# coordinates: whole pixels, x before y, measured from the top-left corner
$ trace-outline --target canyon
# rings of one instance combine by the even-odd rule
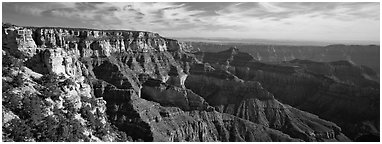
[[[202,52],[218,52],[234,47],[238,48],[242,52],[250,54],[255,60],[266,63],[278,63],[284,61],[290,61],[295,59],[308,60],[319,62],[329,62],[340,61],[345,60],[360,66],[362,65],[372,69],[379,75],[380,57],[379,53],[380,53],[379,45],[354,45],[334,44],[322,46],[311,46],[307,44],[303,45],[299,45],[287,44],[284,45],[280,44],[265,44],[237,43],[233,42],[229,43],[215,43],[195,42],[191,42],[184,40],[182,40]]]
[[[172,141],[238,141],[283,141],[356,141],[369,136],[379,141],[379,76],[373,69],[346,61],[326,62],[318,62],[297,59],[275,64],[263,63],[248,53],[242,52],[236,48],[230,48],[220,52],[201,52],[192,45],[172,39],[165,38],[156,33],[140,31],[83,29],[78,28],[2,26],[3,45],[2,52],[3,68],[2,82],[3,86],[3,118],[3,141]]]

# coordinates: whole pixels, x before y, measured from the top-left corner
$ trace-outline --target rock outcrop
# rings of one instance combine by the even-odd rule
[[[104,86],[103,95],[108,103],[107,104],[109,117],[111,117],[111,121],[120,129],[135,138],[142,139],[146,141],[299,141],[298,139],[294,139],[283,133],[239,118],[234,116],[210,110],[195,110],[184,108],[180,105],[168,106],[166,102],[162,107],[162,101],[159,103],[139,98],[133,92],[128,93],[122,90],[114,88],[109,84],[103,82]]]
[[[161,141],[320,141],[347,141],[347,136],[343,136],[339,127],[333,123],[321,119],[316,116],[281,103],[258,82],[240,78],[233,72],[226,70],[232,66],[240,63],[231,58],[224,66],[217,62],[211,65],[197,60],[190,46],[171,39],[164,38],[155,33],[138,31],[95,30],[89,29],[22,27],[3,27],[3,96],[3,118],[7,123],[3,123],[3,139],[11,141]],[[233,49],[229,52],[237,55],[244,60],[250,60],[250,56]],[[205,78],[214,80],[201,82]],[[20,129],[16,129],[16,125],[22,125]],[[67,135],[68,139],[63,139],[62,135]],[[25,128],[25,133],[21,132]],[[5,56],[8,60],[4,61]]]

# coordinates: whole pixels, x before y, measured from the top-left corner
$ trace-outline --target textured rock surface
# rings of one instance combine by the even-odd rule
[[[204,99],[198,95],[187,89],[183,89],[179,87],[168,85],[160,82],[162,81],[156,80],[156,81],[152,79],[148,80],[143,84],[141,96],[142,98],[160,103],[161,105],[168,106],[175,106],[181,108],[181,109],[186,111],[193,110],[207,110],[207,107],[208,108],[212,109]]]
[[[354,139],[360,135],[369,134],[379,135],[379,104],[379,83],[377,74],[373,71],[366,67],[360,67],[346,61],[341,61],[325,63],[319,62],[314,62],[306,60],[295,60],[278,64],[267,64],[255,61],[252,59],[240,60],[240,63],[232,63],[239,60],[239,55],[231,53],[232,49],[229,50],[218,53],[200,53],[198,57],[202,58],[207,56],[214,57],[205,59],[209,62],[216,68],[226,71],[244,80],[252,80],[259,81],[265,89],[274,94],[274,97],[282,102],[303,110],[316,114],[325,119],[333,121],[343,128],[344,133]],[[231,61],[230,65],[222,61]]]
[[[211,110],[204,111],[200,110],[183,110],[177,107],[165,107],[158,103],[138,98],[134,93],[126,94],[122,91],[114,88],[109,88],[105,88],[103,95],[109,97],[105,97],[108,102],[109,111],[109,115],[119,128],[125,129],[128,134],[145,140],[146,141],[296,141],[296,140],[278,131],[267,128],[263,126],[254,124],[250,122],[230,115],[224,114]]]
[[[126,135],[130,141],[282,141],[324,141],[328,140],[339,141],[347,141],[346,136],[341,135],[341,129],[333,123],[321,119],[314,115],[299,110],[278,101],[258,82],[244,80],[227,70],[232,64],[239,64],[232,58],[228,61],[224,61],[226,65],[202,63],[192,54],[193,48],[175,40],[164,38],[155,33],[134,31],[93,30],[87,29],[19,27],[3,28],[3,65],[7,66],[3,68],[3,119],[12,125],[3,124],[3,140],[12,141],[127,141]],[[41,134],[44,138],[30,133],[49,132],[56,130],[71,139],[56,138],[54,134]],[[250,60],[250,56],[232,49],[230,54],[237,54],[245,60]],[[55,130],[37,129],[45,122],[49,122]],[[14,127],[21,124],[27,128],[25,138],[19,130]],[[190,80],[194,80],[198,85],[189,86]],[[69,125],[69,129],[64,129],[62,125]],[[4,58],[11,59],[4,64]],[[202,83],[197,80],[208,79]],[[14,121],[10,119],[20,119]],[[30,99],[36,100],[23,101]]]
[[[186,87],[201,95],[213,106],[220,112],[231,114],[264,126],[279,130],[293,137],[302,139],[306,141],[318,141],[334,139],[335,141],[337,136],[342,136],[340,128],[335,124],[321,119],[315,115],[298,110],[288,105],[284,105],[274,98],[274,96],[263,88],[259,82],[249,81],[235,81],[235,79],[228,80],[209,76],[199,75],[190,75],[186,81]],[[344,140],[340,138],[336,140]]]

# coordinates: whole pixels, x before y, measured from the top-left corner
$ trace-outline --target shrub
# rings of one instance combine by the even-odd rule
[[[19,94],[15,94],[7,92],[3,92],[3,105],[8,108],[12,111],[16,113],[19,113],[22,109],[23,111],[23,106],[22,99],[23,101],[23,96]]]
[[[48,73],[50,74],[43,75],[40,79],[41,84],[45,84],[50,83],[58,84],[58,82],[59,76],[57,74],[53,73]]]
[[[63,85],[75,85],[76,84],[73,80],[69,78],[70,79],[66,79],[63,83]]]
[[[42,121],[40,120],[43,118],[42,111],[43,106],[44,108],[44,104],[40,98],[34,95],[29,94],[25,94],[25,95],[22,101],[23,105],[22,112],[19,114],[20,118],[25,119],[29,119],[34,122]]]
[[[22,74],[20,73],[15,77],[14,78],[12,82],[13,87],[17,87],[21,86],[24,82],[24,79]]]
[[[48,97],[52,98],[53,100],[57,100],[62,93],[62,92],[59,86],[58,88],[59,82],[58,83],[59,76],[57,74],[52,73],[45,75],[40,78],[39,83],[45,87],[46,88],[41,89],[43,96],[43,97],[47,98]]]
[[[19,67],[19,68],[23,66],[24,65],[21,59],[15,58],[16,57],[9,55],[8,52],[5,56],[4,54],[2,60],[3,67]]]
[[[22,142],[28,140],[26,139],[31,139],[33,135],[31,132],[31,127],[26,124],[24,120],[18,119],[14,119],[10,121],[10,126],[9,126],[5,128],[3,127],[4,132],[11,134],[8,137],[12,139],[17,142]]]

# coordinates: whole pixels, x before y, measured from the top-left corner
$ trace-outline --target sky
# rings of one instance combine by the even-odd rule
[[[29,3],[2,2],[2,21],[23,26],[53,26],[76,27],[103,29],[116,29],[150,31],[155,32],[167,37],[195,37],[204,38],[213,37],[239,39],[260,39],[283,40],[328,41],[375,41],[379,43],[380,37],[380,7],[378,2],[370,3],[353,3],[347,2],[343,3],[307,2],[301,2],[297,3],[287,2],[270,3],[266,2],[248,2],[244,3],[222,2],[200,2],[190,3],[186,2],[126,3],[117,2],[111,3],[96,2],[90,3],[81,2],[77,3],[73,2],[53,3]]]

